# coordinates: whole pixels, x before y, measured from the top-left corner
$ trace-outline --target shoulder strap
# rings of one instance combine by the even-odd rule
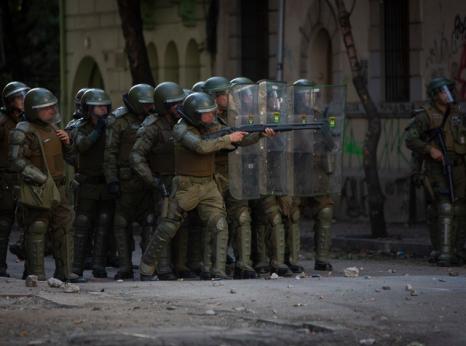
[[[42,140],[39,134],[35,131],[34,126],[30,126],[31,132],[38,140],[44,164],[45,168],[46,167],[48,175],[51,176],[46,158],[45,153],[45,151],[43,147]]]

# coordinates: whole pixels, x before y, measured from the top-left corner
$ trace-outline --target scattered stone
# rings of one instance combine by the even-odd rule
[[[376,294],[377,293],[381,292],[381,290],[379,289],[375,289]]]
[[[396,273],[396,270],[394,269],[388,269],[388,272],[391,273]]]
[[[67,293],[79,293],[80,291],[80,287],[74,284],[70,283],[65,283],[63,287],[64,292]]]
[[[297,304],[292,305],[295,307],[301,307],[305,305],[301,303],[297,303]]]
[[[371,279],[373,277],[369,276],[366,276],[363,278],[367,279]]]
[[[244,307],[235,307],[234,310],[238,312],[242,312],[246,310],[246,308]]]
[[[38,276],[36,275],[28,275],[26,278],[25,283],[26,287],[37,287],[38,285]]]
[[[422,343],[417,341],[414,341],[410,343],[406,346],[424,346],[426,345]]]
[[[322,276],[319,274],[312,274],[312,278],[319,278]]]
[[[122,283],[120,282],[124,282],[124,280],[120,279],[118,279],[117,282]]]
[[[49,287],[54,288],[60,288],[64,286],[64,282],[56,278],[55,278],[52,277],[47,280]]]
[[[411,284],[407,284],[405,288],[405,290],[410,292],[414,290],[412,285]]]
[[[249,309],[248,308],[244,311],[247,313],[255,314],[257,312],[255,310]]]
[[[272,313],[275,315],[277,315],[278,312],[276,311],[278,310],[272,309]]]
[[[94,307],[93,306],[92,311],[100,311],[103,309],[99,307]]]
[[[413,289],[410,293],[411,296],[418,296],[418,292],[417,294],[416,290]]]
[[[290,288],[294,288],[294,285],[289,284],[287,287]]]
[[[382,289],[385,290],[391,290],[391,287],[389,286],[382,286]]]
[[[298,275],[294,278],[297,280],[300,280],[301,279],[300,275]]]
[[[349,267],[345,269],[344,270],[344,275],[345,277],[349,277],[353,278],[354,277],[358,277],[359,275],[359,269],[356,267]]]
[[[448,275],[454,277],[459,276],[459,272],[455,271],[450,271],[449,270]]]
[[[438,279],[439,282],[445,283],[447,281],[443,279]]]
[[[210,310],[206,310],[205,313],[207,315],[212,315],[210,316],[216,315],[216,312],[214,310],[208,309]]]
[[[230,288],[230,293],[232,294],[236,294],[237,293],[236,289],[232,288],[231,290]]]
[[[101,292],[105,292],[105,289],[103,288],[99,291]]]
[[[270,279],[274,279],[272,280],[277,279],[280,277],[276,274],[276,273],[272,273],[270,276]]]
[[[217,282],[213,282],[212,286],[215,287],[220,287],[224,286],[224,284],[220,282],[216,281]]]
[[[369,338],[365,339],[361,339],[359,342],[360,345],[371,345],[375,344],[376,340],[372,338]]]

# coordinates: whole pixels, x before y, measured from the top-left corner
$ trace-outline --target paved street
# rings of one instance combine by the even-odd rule
[[[66,344],[79,345],[137,345],[141,344],[162,345],[340,345],[464,345],[466,341],[464,322],[466,318],[466,267],[452,269],[435,267],[421,260],[383,259],[334,260],[334,272],[317,277],[309,260],[303,261],[308,276],[301,278],[213,281],[189,281],[144,283],[136,281],[116,282],[109,280],[94,280],[80,285],[80,293],[64,293],[63,288],[50,288],[45,281],[36,288],[27,288],[21,279],[22,265],[11,256],[9,260],[12,279],[0,278],[0,345]],[[354,278],[344,277],[343,270],[348,267],[357,267],[360,271],[359,276]],[[47,273],[53,272],[52,260],[47,258]]]

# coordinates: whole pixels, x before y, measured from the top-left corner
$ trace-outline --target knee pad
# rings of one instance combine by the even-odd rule
[[[248,208],[242,208],[238,214],[238,222],[240,226],[250,224],[252,220],[251,221],[251,217],[250,212]]]
[[[101,212],[98,217],[98,221],[99,225],[106,225],[110,223],[110,218],[111,220],[110,214],[106,212]]]
[[[453,207],[451,203],[443,201],[442,201],[438,204],[437,208],[439,216],[444,217],[451,217],[453,214]]]
[[[78,214],[75,220],[75,227],[81,229],[86,229],[90,227],[90,221],[88,216],[84,214]]]
[[[114,226],[117,227],[121,228],[125,228],[128,226],[128,222],[127,222],[126,218],[119,214],[115,214],[114,219]]]
[[[300,219],[300,212],[299,208],[295,208],[297,209],[292,210],[290,217],[290,221],[293,223],[298,223]]]
[[[45,235],[47,231],[47,227],[48,229],[46,222],[45,222],[41,220],[37,220],[39,221],[35,221],[30,225],[29,230],[30,233],[41,235]]]
[[[207,223],[207,225],[208,229],[215,233],[219,233],[223,231],[228,231],[228,224],[225,215],[221,213],[214,215],[210,217]]]
[[[146,215],[145,222],[146,225],[153,225],[155,220],[155,217],[153,213],[148,213],[150,214]]]
[[[333,208],[331,207],[325,207],[321,209],[318,214],[318,218],[321,220],[319,221],[329,223],[332,221],[333,215]]]

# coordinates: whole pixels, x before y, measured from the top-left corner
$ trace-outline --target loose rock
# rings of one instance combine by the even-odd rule
[[[64,282],[56,278],[50,277],[52,278],[49,278],[47,282],[48,282],[49,287],[54,288],[60,288],[64,286]]]
[[[359,269],[356,267],[349,267],[345,269],[344,270],[344,276],[347,277],[358,277],[359,275]]]
[[[28,275],[25,281],[26,288],[27,287],[37,287],[38,285],[38,276],[36,275]]]
[[[65,283],[63,287],[64,292],[67,293],[79,293],[80,291],[80,287],[74,284],[69,283]]]

